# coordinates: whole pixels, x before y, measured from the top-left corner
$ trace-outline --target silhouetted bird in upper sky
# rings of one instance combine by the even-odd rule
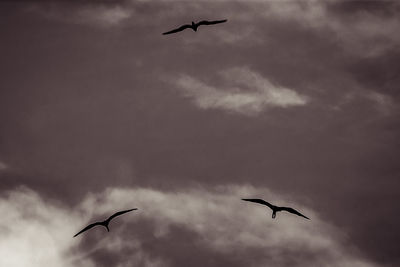
[[[79,232],[73,236],[75,237],[80,234],[98,225],[106,227],[106,228],[109,233],[109,228],[108,226],[111,220],[116,217],[125,213],[135,210],[137,210],[137,208],[133,208],[135,209],[131,209],[117,212],[109,217],[109,218],[105,220],[100,222],[96,222],[91,224],[87,226]]]
[[[210,21],[204,20],[197,23],[193,22],[193,20],[191,24],[187,24],[183,25],[180,27],[170,31],[162,33],[164,34],[162,35],[170,34],[182,31],[188,28],[190,28],[194,31],[196,32],[198,27],[201,25],[211,25],[216,24],[223,23],[227,21],[227,19],[225,19],[223,20]]]
[[[286,211],[302,217],[303,217],[307,219],[310,219],[299,212],[292,208],[288,207],[279,207],[271,204],[261,199],[243,199],[241,200],[262,204],[267,206],[273,210],[272,217],[273,218],[277,217],[276,216],[276,213],[280,211]]]

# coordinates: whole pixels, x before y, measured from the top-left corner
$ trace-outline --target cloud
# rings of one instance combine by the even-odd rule
[[[375,105],[378,111],[379,111],[384,115],[391,115],[394,108],[394,104],[392,98],[389,96],[378,92],[370,91],[365,96],[366,98],[371,100]]]
[[[376,4],[380,9],[392,11],[383,14],[364,8],[370,4],[363,1],[355,1],[329,0],[325,1],[311,0],[287,1],[248,1],[242,0],[236,1],[222,0],[211,3],[213,11],[207,11],[206,16],[222,14],[236,27],[225,26],[220,29],[214,30],[205,37],[191,37],[182,39],[187,43],[213,43],[217,41],[225,44],[254,43],[268,42],[268,38],[264,33],[270,31],[267,24],[284,23],[292,23],[296,27],[300,26],[311,31],[321,34],[325,33],[331,41],[340,44],[343,50],[362,57],[376,56],[396,47],[400,44],[400,37],[396,34],[400,25],[399,13],[400,5],[391,1],[384,1],[380,4]],[[196,18],[204,15],[204,6],[210,7],[210,0],[194,2],[190,1],[179,1],[178,5],[170,4],[176,2],[175,0],[133,1],[76,1],[72,4],[45,2],[37,1],[31,10],[37,11],[44,16],[72,23],[111,27],[120,25],[132,18],[136,24],[147,28],[151,25],[162,25],[166,23],[165,19],[169,20],[184,17],[189,14]],[[135,12],[136,8],[141,12]]]
[[[82,221],[77,214],[64,207],[54,205],[44,201],[37,193],[25,188],[22,188],[3,194],[0,199],[0,211],[3,216],[0,223],[0,230],[2,238],[0,240],[0,266],[19,267],[60,266],[95,266],[85,259],[74,261],[64,255],[73,244],[71,234]]]
[[[320,29],[331,33],[330,38],[338,40],[343,49],[362,56],[376,56],[400,44],[400,39],[396,33],[400,25],[400,20],[398,14],[400,9],[400,5],[392,1],[385,1],[382,3],[375,2],[376,7],[370,10],[367,7],[374,1],[366,2],[345,1],[337,0],[324,1],[312,0],[305,0],[303,1],[267,1],[258,6],[258,11],[263,13],[265,18],[271,18],[290,21],[296,21],[298,24],[310,29]],[[383,14],[372,11],[378,9],[378,5],[382,10],[389,10],[394,14]]]
[[[7,163],[6,165],[4,162],[0,161],[0,171],[2,171],[8,169]]]
[[[239,198],[254,196],[264,196],[276,203],[293,206],[295,201],[287,197],[277,196],[265,188],[231,185],[212,189],[204,188],[190,188],[174,191],[165,192],[148,188],[110,188],[101,193],[91,193],[76,206],[74,210],[42,199],[38,194],[31,190],[23,188],[5,193],[0,199],[0,211],[5,215],[0,222],[2,238],[0,242],[0,266],[108,266],[174,266],[187,253],[193,253],[194,266],[206,266],[207,257],[214,257],[213,266],[222,266],[225,259],[238,257],[244,265],[259,266],[271,265],[280,266],[375,266],[359,257],[340,230],[320,219],[316,213],[309,208],[299,204],[294,205],[313,220],[309,221],[290,214],[278,214],[277,219],[272,220],[270,211],[264,207],[244,202]],[[71,236],[86,223],[94,218],[103,217],[115,211],[127,207],[140,207],[137,213],[118,217],[118,223],[112,222],[110,234],[105,234],[104,229],[96,228],[77,238]],[[169,247],[182,244],[179,250],[169,250]]]
[[[397,48],[400,43],[400,37],[396,34],[400,26],[400,4],[393,1],[354,1],[332,0],[323,1],[315,0],[281,1],[247,1],[243,0],[239,1],[222,0],[213,2],[229,20],[230,24],[235,23],[235,27],[230,29],[226,26],[222,29],[215,30],[211,33],[212,37],[184,39],[189,43],[200,42],[210,42],[210,39],[230,43],[242,41],[253,44],[263,42],[269,42],[269,36],[264,32],[275,32],[273,28],[269,29],[268,25],[285,24],[289,23],[293,24],[293,28],[301,27],[322,36],[326,35],[327,41],[339,44],[344,51],[363,57],[378,56],[389,50]],[[202,9],[201,4],[192,6],[187,3],[192,12]],[[209,5],[208,1],[200,1],[200,3]],[[176,10],[178,14],[186,11]],[[169,1],[158,1],[161,3]]]
[[[272,220],[270,211],[263,207],[243,202],[239,198],[251,196],[266,196],[274,202],[284,205],[293,205],[294,201],[287,197],[280,197],[265,188],[256,188],[249,186],[236,186],[230,185],[210,190],[206,188],[191,188],[184,190],[168,192],[145,188],[122,189],[110,188],[101,194],[88,196],[82,204],[84,211],[97,205],[99,213],[109,213],[117,206],[137,206],[140,210],[132,220],[147,220],[152,226],[152,234],[159,240],[167,239],[169,243],[184,242],[188,245],[194,242],[200,248],[229,257],[236,253],[245,258],[246,265],[257,266],[271,265],[276,266],[373,266],[373,264],[359,258],[351,247],[345,244],[346,240],[344,235],[337,229],[320,219],[316,213],[309,208],[296,203],[296,208],[311,217],[311,221],[303,220],[289,214],[278,214],[277,220]],[[191,233],[190,239],[176,236],[176,227],[182,228]],[[131,240],[121,235],[122,243],[130,244]],[[168,262],[172,263],[177,259],[167,258]],[[201,261],[196,263],[201,266]],[[159,251],[153,251],[156,255]]]
[[[0,198],[0,212],[7,215],[2,218],[0,225],[0,232],[2,236],[0,243],[0,266],[19,267],[60,266],[60,267],[79,266],[86,267],[97,266],[89,256],[104,248],[115,251],[119,249],[123,250],[122,245],[136,251],[138,247],[136,242],[122,243],[119,238],[113,238],[111,235],[109,239],[99,241],[95,246],[84,251],[79,250],[78,246],[79,242],[76,238],[72,238],[73,234],[87,222],[95,207],[87,207],[85,214],[81,214],[61,205],[56,205],[50,201],[46,201],[40,197],[37,193],[25,187],[22,187],[15,190],[4,193]],[[136,253],[133,251],[128,263],[143,263],[143,266],[151,266],[155,267],[160,266],[159,261],[151,259],[140,251]],[[119,264],[114,266],[132,266]]]
[[[134,13],[134,8],[130,6],[126,6],[116,3],[114,5],[103,3],[79,4],[79,2],[67,4],[62,2],[60,3],[38,3],[35,5],[31,5],[28,10],[39,14],[50,19],[59,20],[70,23],[79,24],[83,24],[104,27],[111,27],[119,25],[126,20],[132,17]]]
[[[99,6],[94,8],[86,8],[78,10],[75,15],[77,21],[81,22],[85,22],[103,25],[106,26],[111,26],[116,25],[127,19],[131,17],[132,13],[132,10],[124,8],[120,6],[109,7]]]
[[[373,111],[380,115],[378,118],[381,118],[381,116],[388,116],[392,115],[396,111],[396,107],[393,99],[391,96],[378,92],[364,89],[360,87],[356,90],[347,93],[343,95],[340,101],[335,105],[333,107],[334,110],[343,110],[343,109],[356,106],[361,107],[366,100],[367,100],[366,104],[370,107],[373,107]]]
[[[291,89],[272,84],[268,79],[246,67],[237,67],[228,69],[220,73],[222,80],[222,86],[215,86],[209,85],[188,75],[183,75],[176,81],[176,85],[181,89],[185,97],[192,98],[197,106],[203,109],[220,109],[248,115],[254,115],[269,107],[277,107],[286,108],[294,106],[300,106],[304,105],[309,101],[308,97],[302,95]]]

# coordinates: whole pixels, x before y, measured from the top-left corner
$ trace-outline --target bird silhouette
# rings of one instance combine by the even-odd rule
[[[107,229],[108,233],[109,232],[109,228],[108,226],[111,220],[116,217],[128,212],[135,210],[137,210],[137,208],[133,208],[135,209],[131,209],[117,212],[109,217],[109,218],[103,221],[97,222],[90,224],[84,228],[76,234],[73,236],[75,237],[84,232],[98,225],[103,226]]]
[[[286,211],[299,216],[309,219],[309,218],[305,216],[296,210],[292,208],[288,207],[281,207],[273,205],[261,199],[243,199],[241,200],[257,203],[268,206],[268,207],[272,209],[273,213],[272,214],[272,218],[274,218],[276,217],[276,213],[282,211]]]
[[[164,32],[163,35],[171,34],[174,33],[182,31],[188,28],[190,28],[194,31],[196,32],[198,27],[201,25],[212,25],[226,22],[228,20],[226,19],[222,20],[210,21],[204,20],[197,23],[193,22],[193,20],[191,24],[187,24],[180,26],[180,27],[167,32]]]

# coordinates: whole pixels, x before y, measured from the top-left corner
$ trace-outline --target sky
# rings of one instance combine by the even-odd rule
[[[293,0],[184,1],[164,0],[82,0],[68,1],[27,0],[23,1],[0,1],[0,191],[0,265],[13,267],[38,266],[116,266],[120,267],[221,266],[333,266],[388,267],[400,265],[398,250],[400,214],[396,205],[400,200],[399,132],[400,40],[400,5],[397,1]],[[261,198],[274,204],[291,206],[305,214],[311,221],[281,211],[273,220],[269,208],[239,200],[242,198]],[[77,237],[71,238],[88,223],[106,218],[117,210],[139,208],[112,221],[109,233],[99,227]],[[183,24],[205,20],[227,19],[227,23],[200,27],[196,33],[188,29],[177,34],[165,35],[161,34]]]

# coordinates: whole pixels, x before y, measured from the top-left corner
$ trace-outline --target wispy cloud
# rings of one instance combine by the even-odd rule
[[[109,27],[116,26],[128,19],[134,14],[134,8],[130,6],[126,6],[121,4],[108,5],[99,3],[100,4],[93,3],[91,4],[81,5],[77,3],[71,3],[68,5],[65,3],[60,3],[56,4],[32,5],[29,10],[40,14],[45,17],[55,20],[59,20],[75,24],[84,24],[103,27]]]
[[[243,264],[254,266],[263,266],[267,265],[283,266],[375,266],[360,258],[345,241],[344,236],[339,230],[320,219],[314,211],[298,203],[295,207],[311,217],[311,222],[290,214],[280,214],[274,221],[270,217],[270,211],[264,207],[242,202],[239,198],[253,196],[264,196],[278,204],[295,204],[287,198],[277,196],[267,189],[248,186],[225,186],[210,190],[206,188],[189,188],[171,192],[167,192],[146,188],[132,188],[126,189],[110,188],[102,193],[88,195],[74,210],[44,200],[36,193],[27,189],[20,189],[9,192],[0,198],[0,213],[7,214],[0,222],[2,238],[0,242],[0,265],[5,266],[103,266],[99,254],[115,255],[114,266],[170,266],[179,261],[179,257],[190,251],[193,244],[207,254],[230,258],[241,254]],[[119,224],[113,223],[110,234],[105,234],[104,229],[95,229],[78,238],[71,237],[83,225],[93,218],[93,213],[104,216],[114,212],[117,208],[140,207],[136,214],[118,218]],[[149,238],[154,239],[154,243],[165,241],[170,244],[185,243],[188,250],[165,255],[165,247],[149,247]],[[136,225],[147,220],[146,227],[141,226],[142,231],[148,227],[147,236],[137,234]],[[172,233],[173,229],[184,229],[190,233],[183,237]],[[203,266],[201,255],[194,259],[195,266]],[[214,265],[222,265],[217,261]]]
[[[8,169],[8,167],[4,162],[0,161],[0,171]]]
[[[360,56],[376,56],[390,49],[395,48],[400,44],[400,38],[397,32],[400,25],[400,20],[398,14],[400,5],[394,1],[383,1],[393,13],[392,15],[384,15],[363,10],[359,12],[354,11],[344,12],[343,10],[350,9],[350,5],[363,5],[362,1],[358,3],[345,3],[353,1],[329,0],[325,1],[311,0],[285,1],[219,0],[221,1],[213,1],[213,10],[219,10],[215,14],[223,14],[230,20],[230,24],[235,23],[235,27],[229,28],[228,26],[215,30],[206,37],[192,37],[184,39],[187,43],[206,43],[210,41],[216,41],[232,44],[248,42],[256,43],[263,42],[263,28],[268,28],[267,24],[272,20],[276,22],[294,23],[312,31],[328,32],[331,39],[341,45],[343,49]],[[150,24],[160,25],[165,23],[164,19],[180,18],[189,13],[195,17],[204,14],[204,5],[210,6],[210,1],[206,0],[202,1],[179,1],[178,5],[168,4],[168,2],[176,2],[176,0],[134,1],[107,1],[95,2],[77,1],[72,5],[67,5],[63,3],[40,4],[40,0],[35,4],[33,9],[40,12],[44,16],[73,23],[101,26],[117,26],[131,18],[135,20],[135,24],[142,20],[142,26],[146,27]],[[154,10],[149,13],[149,9],[141,8],[149,5],[150,1],[153,5]],[[142,12],[134,12],[138,6]],[[149,22],[148,17],[153,17]]]
[[[309,98],[298,93],[294,90],[273,84],[268,79],[246,67],[236,67],[221,72],[219,76],[222,78],[222,86],[216,86],[210,85],[188,75],[183,75],[176,81],[176,85],[180,88],[184,96],[188,97],[194,100],[195,104],[202,109],[220,109],[250,115],[254,115],[269,107],[278,107],[285,108],[305,105],[309,100]]]
[[[371,91],[367,93],[365,97],[369,99],[374,103],[377,110],[381,112],[381,114],[386,115],[390,115],[394,107],[394,104],[392,98],[389,96],[378,92],[372,91]]]
[[[386,94],[370,90],[366,90],[362,88],[357,88],[356,90],[347,93],[342,96],[339,102],[335,105],[333,107],[334,110],[343,110],[349,106],[360,105],[359,101],[363,101],[367,100],[369,109],[370,107],[374,111],[379,115],[384,116],[388,116],[393,114],[396,110],[396,106],[392,97]]]
[[[98,6],[96,7],[88,8],[84,8],[77,11],[75,15],[75,19],[79,22],[84,22],[98,24],[105,26],[114,26],[131,17],[133,10],[125,8],[121,6],[108,7],[102,6]]]
[[[365,8],[367,5],[362,1],[358,2],[350,1],[332,0],[328,1],[308,0],[300,1],[267,1],[259,5],[255,13],[263,13],[264,18],[271,18],[289,21],[294,21],[310,29],[322,29],[332,33],[331,38],[338,40],[344,49],[363,56],[376,56],[391,48],[396,47],[400,44],[400,39],[396,33],[400,25],[400,20],[398,14],[400,5],[394,1],[384,1],[380,4],[378,0],[374,4],[392,10],[394,15],[383,15],[378,13],[368,12]],[[359,13],[357,10],[357,4],[359,8]],[[343,10],[352,10],[346,12]]]

